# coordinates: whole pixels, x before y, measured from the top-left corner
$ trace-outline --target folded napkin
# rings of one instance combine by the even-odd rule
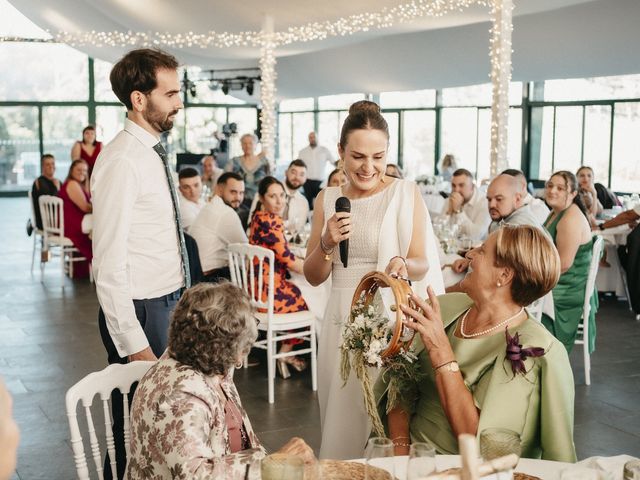
[[[617,456],[608,457],[596,456],[587,458],[563,470],[562,474],[567,476],[567,478],[574,478],[584,480],[623,480],[623,470],[626,463],[638,458],[627,455],[619,455]]]

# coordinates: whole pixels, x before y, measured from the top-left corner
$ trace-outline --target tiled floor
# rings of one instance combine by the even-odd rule
[[[97,305],[94,288],[87,282],[67,282],[62,290],[58,264],[49,264],[42,282],[38,271],[30,274],[31,239],[26,237],[24,227],[29,211],[27,198],[0,198],[0,215],[3,227],[0,233],[0,373],[13,394],[15,415],[22,431],[16,479],[73,479],[75,472],[68,439],[69,435],[64,408],[64,394],[69,387],[89,372],[102,369],[106,360],[96,325]],[[640,325],[626,308],[626,304],[605,297],[598,315],[598,345],[593,357],[592,386],[584,386],[581,355],[579,348],[571,355],[576,379],[575,438],[579,457],[625,453],[640,456]],[[320,441],[317,396],[311,391],[309,374],[299,374],[286,381],[276,381],[276,404],[267,404],[266,372],[263,366],[236,372],[236,382],[245,406],[260,438],[269,449],[275,449],[293,435],[302,436],[317,450]]]

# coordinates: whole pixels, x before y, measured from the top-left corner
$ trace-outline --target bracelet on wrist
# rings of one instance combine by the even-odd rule
[[[322,236],[321,234],[320,241],[320,248],[324,255],[324,260],[327,261],[331,261],[332,259],[332,255],[334,251],[335,247],[331,249],[328,249],[325,244]]]

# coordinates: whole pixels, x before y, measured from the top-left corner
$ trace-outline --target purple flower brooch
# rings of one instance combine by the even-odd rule
[[[543,356],[545,354],[545,350],[540,347],[535,347],[523,348],[522,344],[520,344],[519,333],[517,333],[513,336],[510,335],[507,329],[505,329],[507,347],[506,348],[506,356],[510,363],[514,376],[519,373],[526,375],[527,372],[524,363],[526,359],[530,357],[534,358]]]

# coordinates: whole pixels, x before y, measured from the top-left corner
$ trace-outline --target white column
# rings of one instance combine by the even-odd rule
[[[511,40],[513,27],[512,20],[513,0],[493,0],[492,13],[493,25],[491,31],[490,50],[491,62],[492,100],[490,170],[492,178],[507,167],[508,128],[509,114],[509,84],[511,79],[512,61],[512,45]]]
[[[273,16],[265,16],[262,32],[262,42],[260,59],[259,64],[261,72],[261,104],[262,108],[260,117],[261,123],[261,143],[265,154],[273,166],[275,161],[276,109],[276,80],[277,76],[275,68],[276,64],[275,50],[276,46],[274,35],[274,29]]]

